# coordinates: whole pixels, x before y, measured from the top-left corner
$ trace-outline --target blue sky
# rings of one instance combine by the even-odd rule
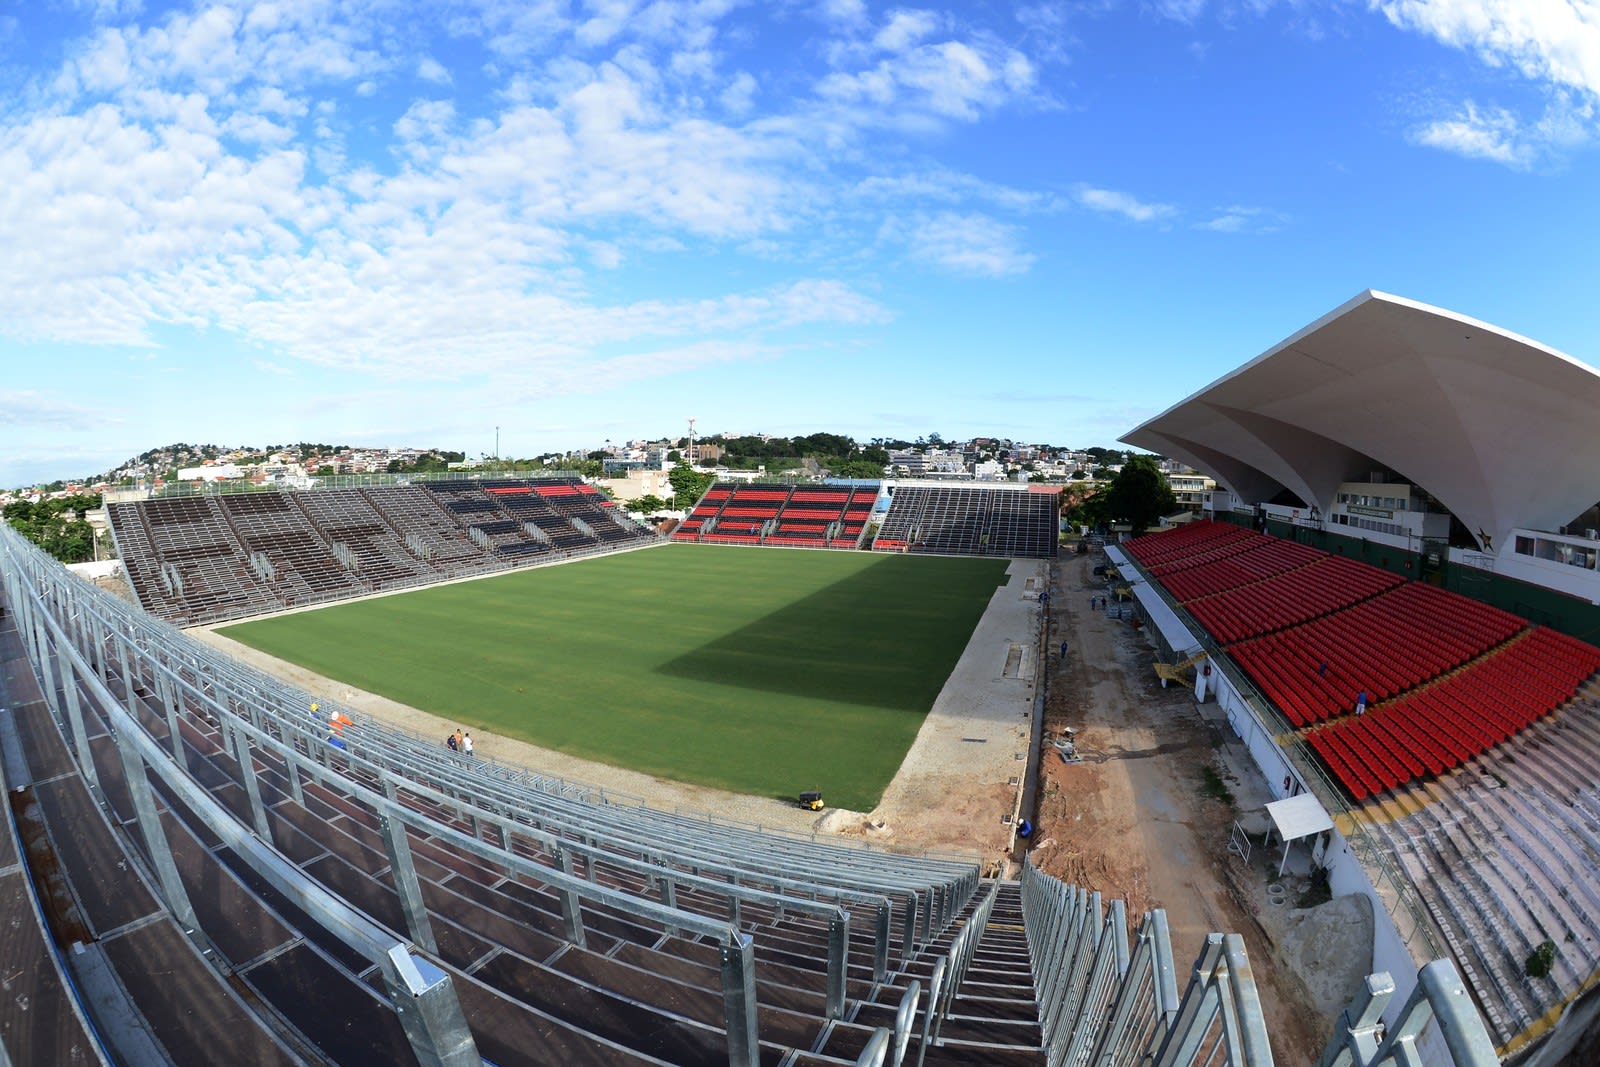
[[[1211,0],[883,6],[858,0],[583,0],[290,0],[253,4],[0,0],[0,486],[95,473],[144,448],[171,442],[421,444],[461,450],[523,455],[681,431],[692,414],[703,432],[845,432],[859,437],[992,434],[1072,445],[1110,444],[1122,433],[1368,287],[1446,306],[1600,364],[1600,7],[1592,0]]]

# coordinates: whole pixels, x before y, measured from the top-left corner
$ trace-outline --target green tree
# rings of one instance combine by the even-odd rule
[[[671,503],[653,494],[646,494],[631,502],[628,506],[629,510],[646,515],[671,508]]]
[[[408,464],[402,460],[396,459],[388,461],[386,468],[387,473],[413,473],[444,472],[449,469],[449,465],[445,457],[432,452],[419,455],[413,463]]]
[[[1130,458],[1113,480],[1103,496],[1108,519],[1114,521],[1127,522],[1136,534],[1142,532],[1164,515],[1177,509],[1176,498],[1166,478],[1158,468],[1154,456],[1137,455]]]
[[[101,497],[90,494],[77,494],[72,496],[42,500],[37,503],[21,500],[8,505],[3,510],[3,518],[23,535],[49,554],[64,562],[71,563],[91,560],[94,554],[94,536],[92,526],[81,517],[83,512],[100,506]]]
[[[715,479],[715,474],[703,474],[684,464],[680,464],[669,471],[669,480],[674,492],[674,505],[680,509],[690,508],[700,498]]]
[[[833,473],[836,477],[856,479],[871,479],[882,478],[885,462],[875,462],[871,460],[862,458],[848,459],[832,468]]]
[[[875,445],[869,445],[859,449],[858,458],[877,464],[880,468],[888,465],[890,461],[888,452],[885,448]]]

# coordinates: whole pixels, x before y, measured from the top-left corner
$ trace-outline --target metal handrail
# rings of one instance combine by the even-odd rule
[[[1024,917],[1040,1010],[1041,1036],[1049,1067],[1092,1065],[1099,1067],[1182,1067],[1211,1062],[1216,1050],[1225,1052],[1221,1063],[1236,1067],[1271,1067],[1273,1061],[1259,998],[1241,937],[1235,934],[1210,934],[1182,998],[1178,996],[1165,913],[1157,909],[1144,917],[1130,953],[1125,904],[1118,899],[1103,911],[1099,894],[1068,885],[1038,870],[1030,861],[1024,863],[1022,879]]]
[[[745,1062],[744,1048],[754,1049],[753,986],[747,996],[740,989],[752,981],[752,943],[731,924],[671,906],[674,884],[726,894],[735,913],[738,900],[815,914],[829,923],[828,982],[825,1013],[834,1018],[843,1014],[849,914],[839,905],[865,904],[879,914],[879,957],[873,971],[884,976],[888,908],[886,898],[871,891],[871,882],[927,894],[928,906],[905,911],[908,938],[918,917],[925,938],[971,895],[978,882],[975,864],[926,859],[886,861],[884,853],[795,838],[778,842],[810,850],[813,875],[821,855],[829,856],[824,866],[852,868],[851,880],[829,889],[815,882],[809,886],[768,869],[777,866],[771,837],[749,836],[765,846],[764,865],[740,871],[729,863],[689,856],[685,862],[699,870],[680,871],[657,862],[672,846],[667,828],[695,825],[646,808],[614,808],[631,822],[658,824],[637,836],[636,852],[608,852],[592,843],[610,831],[595,831],[594,806],[588,805],[589,826],[574,821],[570,829],[590,836],[578,842],[539,828],[539,814],[528,812],[526,794],[497,798],[478,773],[488,769],[473,762],[449,763],[450,776],[425,775],[414,781],[425,758],[437,773],[440,763],[437,745],[412,746],[403,734],[398,745],[386,747],[398,735],[354,722],[340,739],[342,751],[329,747],[326,721],[309,719],[304,695],[182,637],[177,631],[92,587],[81,584],[11,536],[5,538],[6,581],[34,593],[39,618],[49,617],[76,657],[71,670],[97,681],[96,703],[116,703],[107,685],[119,676],[125,692],[143,689],[157,715],[166,712],[172,738],[181,738],[177,716],[204,715],[211,726],[220,727],[224,746],[236,754],[258,840],[269,838],[251,747],[281,760],[296,793],[301,776],[333,784],[377,812],[391,856],[391,868],[402,896],[409,935],[427,952],[434,941],[405,840],[405,828],[448,839],[452,846],[471,853],[477,849],[494,862],[529,864],[528,875],[547,882],[566,903],[574,940],[582,937],[575,901],[586,898],[629,910],[672,930],[682,930],[714,940],[724,951],[724,993],[729,999],[729,1040],[735,1064]],[[401,790],[452,808],[470,818],[548,844],[557,867],[546,867],[442,826],[394,800]],[[610,863],[663,886],[662,904],[598,886],[572,874],[571,857],[578,856],[592,869],[593,862]],[[114,735],[144,738],[136,759],[160,772],[186,778],[181,740],[170,755],[141,728],[118,721]],[[60,697],[71,724],[85,778],[94,784],[94,764],[88,753],[75,685],[62,685]],[[897,863],[916,864],[925,880],[916,882],[909,871],[889,876]],[[387,954],[389,971],[419,968]],[[569,788],[541,794],[552,802],[560,801]],[[428,963],[427,973],[448,979],[448,974]],[[346,767],[343,775],[323,765],[329,762]],[[550,790],[550,781],[535,777],[541,789]],[[146,851],[155,856],[162,848],[152,842]],[[728,884],[717,882],[718,871],[728,874]],[[525,784],[531,779],[524,771],[514,778]],[[909,1042],[909,1018],[900,1044]],[[837,899],[840,904],[823,903],[818,896]],[[356,770],[370,785],[349,775]],[[196,801],[195,810],[212,812]]]
[[[167,844],[145,773],[152,771],[257,875],[384,976],[390,1000],[421,1064],[442,1067],[467,1067],[480,1061],[448,973],[415,953],[372,920],[334,895],[249,831],[205,789],[169,760],[158,744],[117,700],[44,603],[36,582],[23,582],[20,567],[5,568],[8,607],[24,616],[23,626],[31,628],[35,654],[54,658],[68,704],[81,767],[93,766],[76,695],[80,684],[106,714],[123,761],[126,780],[167,907],[187,931],[199,927]],[[0,553],[14,563],[21,538],[8,529],[0,537]]]
[[[1437,1022],[1454,1067],[1497,1067],[1500,1060],[1491,1038],[1452,962],[1444,958],[1422,967],[1415,987],[1392,1026],[1385,1026],[1383,1016],[1395,993],[1395,983],[1386,971],[1369,976],[1339,1020],[1317,1067],[1405,1067],[1422,1062],[1416,1047],[1429,1022]]]

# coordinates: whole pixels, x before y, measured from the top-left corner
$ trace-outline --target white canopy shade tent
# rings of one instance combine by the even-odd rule
[[[1318,799],[1312,793],[1302,793],[1295,796],[1268,803],[1265,808],[1272,825],[1268,833],[1268,841],[1272,832],[1276,832],[1283,841],[1283,851],[1279,869],[1280,876],[1286,865],[1291,844],[1295,841],[1314,836],[1333,828],[1332,820]]]

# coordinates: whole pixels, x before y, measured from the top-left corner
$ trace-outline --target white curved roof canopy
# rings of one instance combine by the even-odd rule
[[[1124,436],[1123,442],[1182,460],[1212,476],[1245,501],[1262,501],[1284,487],[1327,514],[1342,481],[1365,481],[1374,461],[1420,485],[1453,512],[1489,551],[1503,544],[1512,527],[1556,529],[1600,499],[1600,372],[1559,352],[1493,326],[1445,310],[1370,290]]]

